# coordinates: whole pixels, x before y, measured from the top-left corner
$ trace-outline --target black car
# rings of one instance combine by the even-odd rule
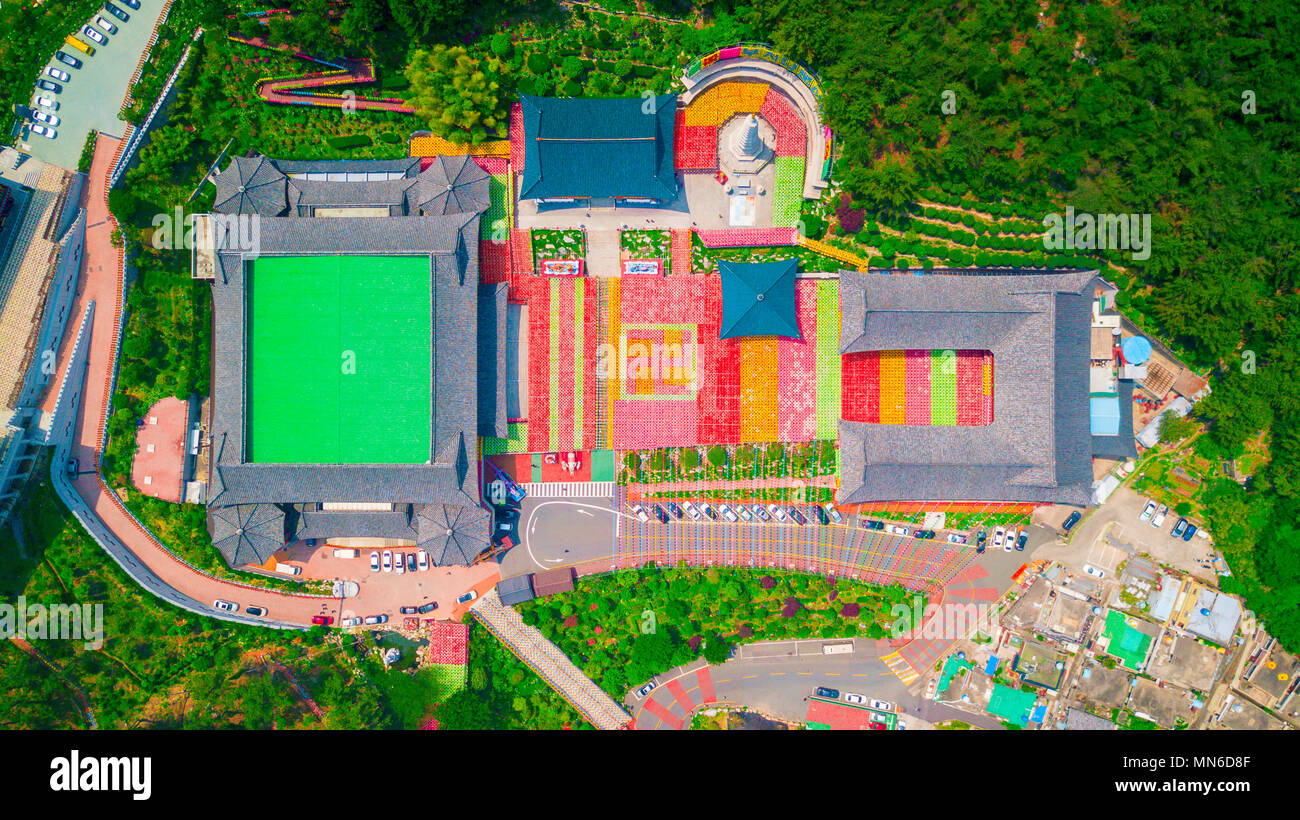
[[[818,505],[814,510],[818,520],[821,525],[830,525],[830,519],[825,510]]]
[[[1081,513],[1078,511],[1073,511],[1063,524],[1063,531],[1068,533],[1079,521],[1081,518]]]
[[[668,510],[676,519],[682,519],[684,514],[680,506],[674,502],[670,502],[666,505]]]
[[[258,606],[247,606],[245,609],[246,614],[259,617],[264,617],[267,611],[266,609]]]
[[[922,540],[933,540],[936,536],[936,532],[931,530],[922,530],[915,533],[915,538]]]
[[[794,506],[788,506],[788,511],[792,519],[795,520],[798,524],[803,525],[807,523],[807,520],[801,512]]]
[[[49,80],[39,79],[36,84],[38,88],[57,94],[61,93],[62,89],[62,86]]]
[[[123,3],[134,10],[139,10],[140,8],[139,0],[122,0]]]
[[[405,615],[410,615],[417,614],[418,608],[414,606],[403,606],[399,608],[399,613]]]
[[[868,519],[863,522],[863,525],[866,529],[876,531],[884,531],[884,523],[878,520]]]
[[[82,66],[82,62],[78,59],[71,56],[60,50],[56,52],[55,57],[58,61],[75,68],[79,68]]]
[[[106,2],[104,5],[104,9],[110,14],[119,20],[125,22],[129,20],[129,15],[111,2]]]
[[[817,687],[814,694],[820,697],[834,699],[838,699],[840,694],[838,690],[826,687]]]
[[[1018,551],[1023,551],[1027,543],[1027,533],[1022,532],[1019,536],[1015,545],[1015,549]]]
[[[420,614],[426,614],[435,610],[439,607],[436,601],[421,606],[416,610]]]
[[[660,504],[654,504],[653,508],[655,516],[663,523],[670,523],[670,518],[668,514]]]

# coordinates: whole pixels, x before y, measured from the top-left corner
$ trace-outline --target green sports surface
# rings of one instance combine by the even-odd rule
[[[246,291],[246,461],[258,463],[424,463],[430,460],[431,394],[431,276],[428,256],[335,256],[331,257],[264,257],[249,263]]]

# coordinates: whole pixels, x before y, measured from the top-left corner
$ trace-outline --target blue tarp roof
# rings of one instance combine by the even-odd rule
[[[1111,396],[1107,397],[1090,397],[1090,420],[1091,436],[1114,436],[1119,434],[1120,428],[1120,405],[1118,397]]]
[[[801,339],[795,307],[795,281],[798,263],[797,257],[773,262],[745,263],[723,260],[718,263],[721,276],[723,308],[719,337],[724,339],[751,336],[778,336]]]
[[[985,668],[985,673],[992,676],[996,673],[999,661],[999,659],[995,656],[991,656],[988,661]]]
[[[520,95],[524,129],[524,166],[520,190],[520,199],[611,197],[649,198],[664,201],[675,199],[678,193],[674,164],[674,126],[676,94],[667,94],[652,98],[588,99],[557,99]]]

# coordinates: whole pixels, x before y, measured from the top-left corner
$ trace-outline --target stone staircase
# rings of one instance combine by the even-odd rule
[[[471,609],[472,614],[516,655],[545,680],[598,729],[620,729],[630,723],[631,717],[601,689],[581,672],[560,650],[536,629],[525,624],[514,609],[501,603],[495,588],[479,599]]]
[[[620,232],[616,230],[586,230],[587,245],[586,262],[586,271],[588,276],[608,278],[621,275],[620,256]]]

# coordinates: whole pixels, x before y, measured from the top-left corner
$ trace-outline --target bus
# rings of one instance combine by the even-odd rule
[[[65,39],[66,44],[80,51],[89,57],[95,55],[95,48],[85,43],[73,35],[68,35]]]

